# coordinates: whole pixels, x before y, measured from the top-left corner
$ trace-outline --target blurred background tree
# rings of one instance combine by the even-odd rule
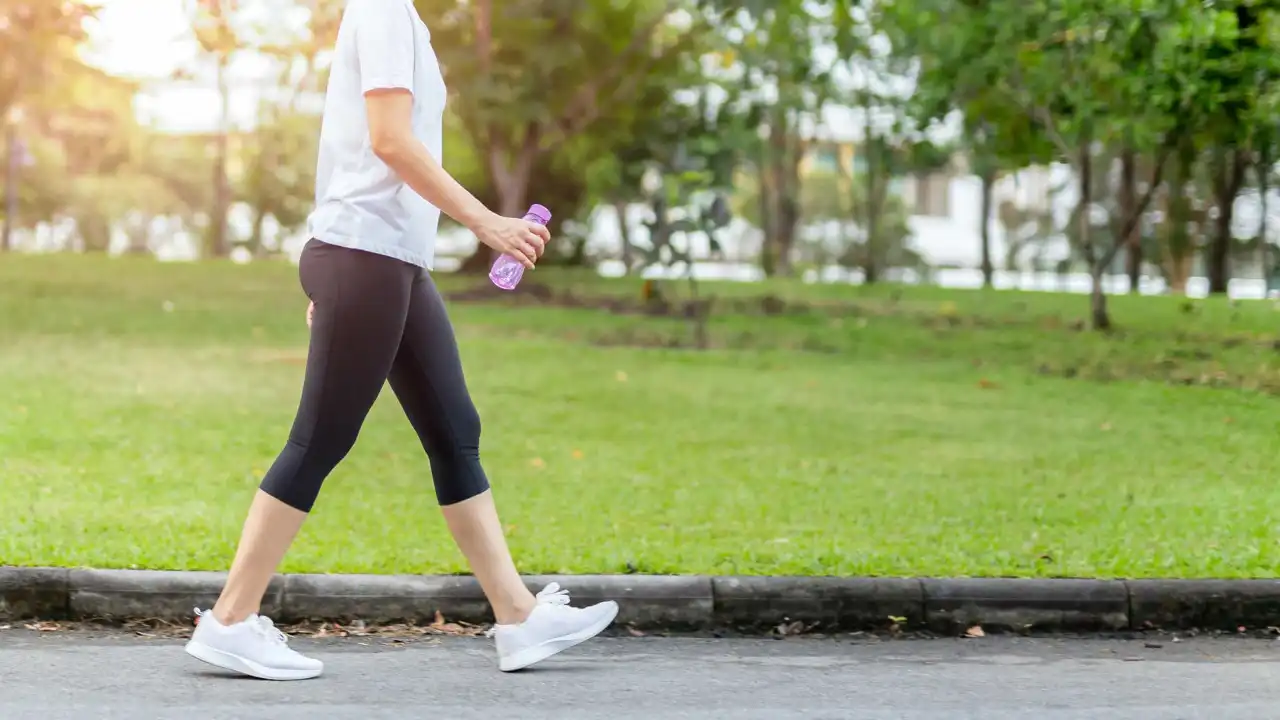
[[[1094,326],[1109,326],[1103,280],[1122,276],[1133,293],[1147,280],[1179,294],[1201,275],[1212,293],[1224,293],[1234,277],[1272,275],[1271,228],[1278,65],[1271,9],[1246,3],[1175,2],[1150,12],[1141,4],[1074,0],[1055,16],[1016,3],[974,6],[954,0],[886,0],[871,6],[834,0],[730,3],[707,0],[453,2],[418,0],[452,91],[446,119],[446,166],[497,211],[519,216],[532,201],[551,206],[559,242],[547,261],[588,266],[615,260],[625,273],[641,269],[651,214],[641,182],[648,167],[670,167],[679,153],[709,153],[733,216],[722,231],[731,261],[769,276],[842,268],[865,283],[930,266],[971,267],[989,287],[1000,273],[1047,268],[1089,275]],[[156,79],[115,77],[84,59],[97,8],[89,2],[0,2],[0,112],[6,120],[6,222],[54,247],[155,252],[169,242],[148,229],[156,219],[191,234],[205,257],[278,255],[303,231],[313,197],[316,145],[329,56],[344,6],[340,0],[186,0],[190,55],[177,61],[173,80],[212,94],[216,109],[197,130],[169,130],[138,114],[138,97],[155,92]],[[459,260],[464,271],[485,269],[490,253],[478,248]],[[961,261],[939,256],[940,243],[960,244]],[[1090,29],[1124,27],[1103,37]]]

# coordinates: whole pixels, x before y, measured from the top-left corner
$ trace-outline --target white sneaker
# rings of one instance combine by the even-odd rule
[[[195,612],[199,619],[191,639],[184,648],[193,657],[220,668],[267,680],[298,680],[314,678],[323,673],[322,661],[306,657],[287,646],[288,637],[276,628],[270,618],[255,614],[240,622],[229,626],[221,624],[210,611],[202,611],[196,607]]]
[[[500,671],[507,672],[523,669],[596,636],[612,623],[618,612],[617,602],[608,601],[584,608],[569,607],[569,594],[553,582],[536,595],[537,603],[528,618],[520,625],[495,625],[493,632],[496,640]]]

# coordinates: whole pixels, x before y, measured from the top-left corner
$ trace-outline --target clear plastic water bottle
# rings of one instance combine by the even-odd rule
[[[521,262],[510,255],[504,253],[494,262],[489,275],[490,280],[499,288],[509,291],[514,290],[522,278],[525,267]],[[542,205],[534,204],[529,209],[523,219],[527,221],[537,223],[545,226],[551,219],[551,212]]]

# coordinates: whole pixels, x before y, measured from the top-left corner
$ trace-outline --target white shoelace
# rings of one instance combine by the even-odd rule
[[[254,632],[267,640],[283,644],[288,644],[288,636],[277,628],[275,626],[273,621],[268,617],[260,615],[256,615],[251,619],[246,621]],[[196,617],[203,617],[212,613],[212,610],[204,611],[196,607],[194,610]]]
[[[280,644],[288,644],[288,637],[286,634],[275,627],[273,622],[269,617],[258,615],[255,622],[253,624],[255,631],[270,641],[276,642]]]
[[[555,581],[548,585],[536,595],[536,599],[539,604],[556,605],[568,605],[570,602],[570,596],[567,590],[563,590]]]

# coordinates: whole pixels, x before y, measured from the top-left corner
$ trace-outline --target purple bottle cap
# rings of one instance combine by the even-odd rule
[[[525,216],[532,216],[538,219],[544,225],[548,223],[552,216],[550,211],[545,206],[538,204],[532,204]]]

